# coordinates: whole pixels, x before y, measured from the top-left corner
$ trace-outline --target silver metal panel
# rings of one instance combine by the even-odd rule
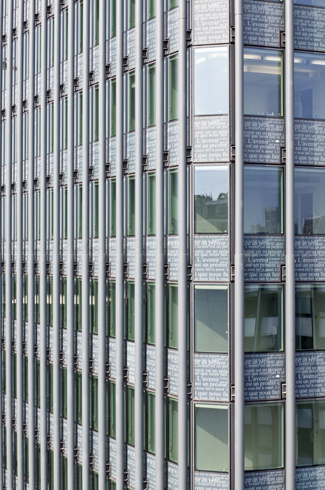
[[[99,142],[93,142],[92,145],[92,164],[94,168],[94,179],[99,179]]]
[[[77,345],[78,363],[78,369],[81,370],[82,366],[83,353],[82,348],[82,332],[77,332]]]
[[[94,77],[94,81],[97,82],[99,81],[99,68],[100,64],[99,55],[99,45],[95,46],[94,46],[92,51],[93,57],[93,65]]]
[[[244,243],[245,275],[245,281],[251,282],[264,281],[280,281],[280,264],[284,264],[284,236],[261,236],[253,235],[251,236],[245,236]]]
[[[228,355],[216,354],[195,354],[194,355],[194,400],[219,401],[228,401],[229,397],[229,380]]]
[[[127,150],[128,168],[130,173],[134,173],[135,171],[135,151],[136,137],[135,132],[132,132],[127,134]]]
[[[196,235],[194,238],[194,280],[199,281],[227,281],[229,278],[229,239],[228,235]]]
[[[116,55],[116,38],[112,38],[110,41],[110,48],[109,55],[110,65],[111,75],[116,75],[116,64],[117,60]]]
[[[94,431],[92,431],[92,441],[93,445],[94,463],[94,467],[95,471],[99,472],[99,441],[98,436],[99,438],[98,432]]]
[[[179,138],[179,134],[178,121],[174,121],[167,124],[167,142],[169,153],[169,165],[172,166],[178,165],[178,156]]]
[[[111,438],[109,440],[109,451],[111,467],[111,475],[113,479],[116,479],[116,440]]]
[[[260,354],[245,354],[245,400],[264,400],[277,399],[281,398],[281,382],[285,382],[285,359],[283,353],[272,353]]]
[[[154,237],[147,237],[146,260],[147,258],[148,268],[148,275],[149,279],[154,279],[156,276],[156,237],[152,236]]]
[[[129,278],[135,278],[135,252],[136,248],[135,243],[135,237],[128,237],[127,240],[127,252],[128,272]]]
[[[146,369],[148,373],[148,387],[152,389],[155,389],[156,366],[156,347],[151,345],[147,345],[146,348]]]
[[[99,370],[99,350],[98,335],[92,335],[92,356],[94,360],[94,375],[97,376],[98,376]]]
[[[172,280],[177,280],[178,278],[178,267],[179,263],[178,259],[179,247],[179,237],[177,236],[169,236],[168,239],[168,245],[167,260],[169,264],[169,278]]]
[[[168,362],[167,360],[168,366],[169,388],[169,392],[174,395],[178,395],[178,374],[179,369],[178,360],[179,355],[177,350],[168,349]]]
[[[115,176],[116,174],[116,137],[113,137],[109,139],[109,154],[110,170],[111,176]]]
[[[193,161],[198,163],[201,162],[225,162],[229,161],[229,119],[228,115],[222,115],[218,116],[198,116],[193,118]]]
[[[110,238],[109,241],[109,251],[110,269],[110,273],[112,277],[116,277],[116,239],[114,238]]]
[[[156,490],[156,459],[154,455],[147,453],[146,452],[147,472],[147,479],[149,483],[149,489],[152,490]]]
[[[244,119],[244,161],[248,163],[280,163],[280,147],[284,147],[284,120],[279,118],[246,116]]]
[[[194,475],[194,490],[209,490],[213,489],[224,490],[229,490],[229,475],[226,473],[216,473],[200,472],[196,471]]]
[[[296,355],[295,365],[296,371],[296,398],[325,397],[325,351],[320,352],[297,352]]]
[[[116,377],[116,339],[114,338],[109,338],[109,360],[111,372],[111,377],[115,379]]]
[[[94,272],[94,276],[97,277],[98,277],[99,267],[99,241],[98,239],[94,239],[92,240],[93,248],[93,254]],[[100,219],[102,219],[101,217]]]
[[[147,128],[147,147],[148,163],[148,167],[150,170],[156,168],[156,128],[154,125],[153,127]]]
[[[262,2],[254,0],[245,0],[244,3],[243,27],[244,37],[244,43],[250,45],[270,46],[275,47],[280,46],[280,31],[284,31],[284,11],[283,4],[272,2]]]
[[[129,383],[134,384],[135,384],[135,343],[133,342],[127,342],[127,359],[128,373],[128,377]]]
[[[149,62],[155,60],[156,56],[156,18],[153,18],[147,22],[147,36],[148,52],[148,56]]]
[[[325,157],[325,121],[295,119],[294,128],[294,158],[296,164],[309,165],[323,165]],[[311,11],[316,9],[307,9]],[[324,10],[323,8],[318,10]],[[325,10],[323,15],[325,16]]]
[[[325,51],[325,12],[323,8],[311,8],[308,6],[294,5],[294,45],[295,49],[299,49],[315,51]]]
[[[168,12],[168,27],[169,49],[169,53],[173,53],[179,50],[179,8],[175,8]]]
[[[301,468],[296,468],[296,485],[295,490],[321,490],[325,489],[325,466],[317,466],[319,467]]]
[[[129,486],[135,488],[135,448],[129,445],[127,447],[127,466],[129,473]]]
[[[175,463],[168,462],[167,464],[168,470],[167,468],[168,478],[168,487],[167,485],[168,490],[178,490],[178,465],[174,464]]]
[[[325,281],[325,236],[295,236],[295,257],[296,259],[295,268],[296,281]]]
[[[136,51],[135,50],[136,44],[135,27],[127,32],[127,36],[128,56],[128,68],[131,69],[135,68]]]
[[[284,474],[284,470],[276,470],[274,471],[246,472],[245,473],[245,490],[285,490]]]
[[[215,1],[207,0],[194,0],[193,5],[193,11],[192,13],[193,19],[192,23],[193,27],[193,45],[202,45],[224,43],[229,43],[229,4],[228,0]]]
[[[78,425],[77,426],[77,432],[78,450],[79,453],[78,458],[80,462],[82,462],[83,456],[83,452],[82,435],[82,426]]]

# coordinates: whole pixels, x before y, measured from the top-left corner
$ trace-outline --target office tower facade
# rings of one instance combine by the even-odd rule
[[[1,75],[1,327],[1,489],[119,489],[317,490],[323,488],[325,477],[325,141],[325,0],[272,1],[254,0],[4,0],[0,3]]]

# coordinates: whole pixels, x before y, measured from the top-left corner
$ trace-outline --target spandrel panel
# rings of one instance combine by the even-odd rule
[[[284,354],[280,353],[281,354],[245,354],[245,400],[268,400],[281,398],[281,383],[285,381],[284,366]]]
[[[284,236],[260,236],[252,235],[244,237],[244,273],[245,281],[249,282],[280,281],[281,279],[281,264],[284,264]]]
[[[295,490],[320,490],[324,487],[325,477],[325,466],[318,466],[320,467],[306,468],[296,468],[296,481]]]
[[[228,115],[221,115],[219,116],[204,116],[194,117],[193,124],[193,161],[197,163],[218,162],[229,162],[229,119]]]
[[[156,167],[156,143],[157,145],[156,136],[156,128],[154,125],[153,127],[147,128],[147,145],[148,165],[149,169],[155,169]]]
[[[325,397],[325,352],[296,352],[296,397],[300,398]]]
[[[229,380],[228,355],[224,355],[194,354],[194,397],[196,400],[215,401],[228,401],[229,397]]]
[[[281,157],[281,147],[284,147],[284,120],[279,118],[257,117],[244,117],[244,161],[248,163],[280,163]]]
[[[325,10],[322,8],[313,8],[295,5],[294,8],[294,45],[295,49],[299,49],[315,51],[325,51]]]
[[[249,472],[245,472],[245,479],[244,486],[245,490],[285,490],[285,475],[283,470],[277,470],[275,471]]]
[[[294,158],[295,164],[308,165],[323,165],[325,158],[325,121],[309,120],[295,119],[294,124]]]
[[[243,30],[244,44],[253,45],[279,47],[280,45],[280,31],[284,31],[284,7],[282,3],[266,2],[265,1],[261,2],[254,0],[244,0]]]
[[[306,237],[300,236],[302,237],[295,237],[295,254],[296,258],[295,269],[296,281],[325,281],[325,237],[321,236],[310,236]]]
[[[202,45],[226,43],[229,42],[229,4],[228,0],[212,0],[194,0],[193,5],[193,45]]]
[[[194,476],[194,490],[210,490],[214,489],[223,490],[229,490],[229,475],[226,473],[212,473],[195,471]]]
[[[198,235],[194,237],[194,281],[228,281],[229,277],[229,239],[228,235]]]

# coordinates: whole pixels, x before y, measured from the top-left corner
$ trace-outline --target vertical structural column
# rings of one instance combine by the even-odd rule
[[[22,2],[19,7],[18,34],[18,56],[17,73],[18,77],[17,84],[17,161],[17,179],[16,183],[17,195],[17,250],[16,263],[17,279],[16,283],[17,319],[16,327],[17,329],[17,345],[16,349],[17,355],[17,468],[18,472],[17,477],[17,484],[18,490],[23,490],[23,483],[24,479],[23,470],[23,348],[23,282],[22,259],[22,163],[23,159],[22,146],[23,137],[22,136],[22,110],[23,88],[23,30],[24,6]]]
[[[178,113],[179,135],[179,159],[178,182],[178,217],[179,239],[178,287],[178,486],[179,490],[186,490],[187,486],[187,466],[188,454],[187,433],[188,425],[187,394],[187,303],[187,162],[186,158],[187,138],[187,42],[186,38],[187,26],[187,0],[180,0],[179,5],[179,48],[178,71]]]
[[[54,153],[53,176],[53,221],[54,229],[53,252],[53,353],[53,422],[54,440],[53,444],[54,456],[54,488],[61,488],[60,453],[60,349],[60,228],[60,184],[59,180],[60,164],[60,2],[54,2],[54,90]]]
[[[244,259],[243,252],[244,242],[243,227],[244,211],[243,207],[244,197],[244,168],[243,145],[243,102],[244,98],[243,89],[243,10],[242,0],[235,0],[235,119],[235,146],[236,150],[235,171],[235,287],[235,307],[234,343],[235,351],[234,355],[235,363],[235,437],[234,435],[235,449],[234,475],[235,481],[235,490],[244,490]]]
[[[99,5],[99,204],[98,209],[99,215],[98,219],[100,224],[99,229],[99,259],[98,282],[98,338],[99,354],[98,391],[98,423],[99,445],[99,488],[105,488],[106,482],[106,201],[105,197],[106,181],[106,104],[106,77],[105,73],[106,61],[106,2],[100,2]]]
[[[286,484],[286,490],[295,490],[295,467],[296,449],[295,416],[295,262],[294,239],[294,111],[294,53],[293,30],[293,0],[285,0],[285,33],[286,37],[285,48],[285,92],[286,96],[285,101],[286,177],[286,223],[285,227],[286,235],[286,274],[285,297],[285,324],[286,328],[285,341],[286,377],[286,395],[285,410],[286,414],[285,433],[285,456],[286,468],[285,472]]]
[[[12,56],[13,52],[12,45],[12,23],[13,17],[12,4],[9,2],[8,9],[7,50],[7,94],[6,117],[7,122],[6,133],[6,216],[6,256],[5,260],[6,282],[6,331],[5,335],[6,343],[6,425],[7,431],[6,435],[7,443],[7,488],[11,490],[13,483],[13,464],[12,451],[13,447],[12,442],[13,437],[12,428],[12,329],[12,237],[12,188],[12,95],[13,91],[12,82]]]
[[[89,115],[89,34],[90,4],[89,0],[84,0],[83,27],[83,108],[82,116],[83,124],[83,176],[82,199],[82,427],[82,442],[83,446],[82,467],[83,490],[89,490],[89,479],[90,445],[89,441],[90,431],[89,390],[89,179]]]
[[[123,243],[123,2],[119,1],[116,4],[116,73],[116,469],[116,486],[117,490],[124,490],[124,380],[123,376],[124,364],[124,266]]]
[[[41,225],[40,276],[40,346],[41,350],[40,355],[40,381],[41,425],[41,479],[43,486],[47,485],[48,480],[47,467],[48,469],[47,430],[47,283],[46,260],[46,207],[46,185],[47,163],[47,99],[46,95],[47,85],[47,9],[43,8],[42,13],[41,44],[42,44],[41,55],[41,153],[41,207],[40,211]]]
[[[28,103],[29,117],[29,136],[28,175],[28,405],[29,427],[28,431],[29,439],[29,456],[28,460],[29,470],[29,484],[30,488],[35,488],[35,389],[34,344],[35,340],[34,327],[35,310],[34,291],[34,193],[34,105],[35,65],[35,0],[30,0],[29,27],[29,99]]]
[[[136,224],[135,237],[135,307],[135,448],[136,466],[135,470],[136,482],[135,487],[143,489],[143,377],[143,268],[143,166],[142,162],[143,158],[143,19],[143,5],[139,0],[136,4],[136,47],[135,96],[136,140],[135,187],[135,220]]]
[[[3,243],[5,238],[2,234],[2,228],[3,230],[2,221],[2,200],[0,196],[0,249],[1,261],[6,257],[2,257]],[[0,352],[0,365],[2,370],[3,353],[2,336],[2,314],[3,308],[1,304],[0,311],[0,327],[1,331]],[[0,2],[0,39],[2,39],[3,27],[3,2]],[[0,451],[0,488],[2,488],[3,474],[3,451]],[[0,424],[0,447],[3,448],[3,426],[2,417],[1,415]],[[0,268],[0,297],[2,301],[3,290],[2,292],[3,284],[3,275],[2,268]],[[3,121],[1,117],[0,126],[0,144],[3,145],[4,143],[2,136],[3,133],[2,130]],[[0,51],[0,56],[1,68],[3,65],[3,48]],[[2,410],[3,402],[3,394],[1,388],[0,401],[1,410]],[[0,93],[2,97],[2,89],[3,91],[2,77],[0,77]],[[0,105],[2,110],[2,99],[1,97]],[[3,183],[1,180],[1,186]]]
[[[163,162],[164,140],[164,62],[163,51],[164,29],[164,0],[156,0],[156,272],[155,295],[155,336],[156,344],[155,348],[156,358],[155,381],[155,423],[156,445],[156,490],[164,490],[164,436],[165,432],[164,399],[164,319],[165,315],[164,300],[164,190],[164,166]]]
[[[75,473],[74,468],[75,463],[74,458],[74,433],[75,429],[74,408],[74,38],[75,34],[74,29],[74,20],[75,4],[74,0],[69,0],[68,11],[68,85],[67,89],[68,95],[68,164],[67,175],[68,184],[67,195],[68,217],[67,284],[67,411],[68,433],[68,488],[74,489],[75,485],[74,478]]]

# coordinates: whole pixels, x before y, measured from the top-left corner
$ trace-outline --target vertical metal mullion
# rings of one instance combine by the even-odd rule
[[[17,456],[18,490],[23,490],[24,473],[23,458],[23,282],[22,259],[22,240],[23,236],[22,223],[22,175],[23,153],[22,145],[23,141],[23,117],[22,110],[23,88],[23,32],[24,6],[22,2],[19,7],[18,38],[18,42],[17,87],[17,179],[16,183],[17,193],[17,251],[16,262],[17,280],[16,284],[17,318],[16,326],[17,332],[17,344],[16,348],[17,356]]]
[[[29,51],[29,100],[28,104],[29,110],[29,134],[28,179],[28,221],[29,225],[28,234],[29,243],[28,250],[28,352],[28,387],[29,441],[29,482],[30,488],[35,488],[35,388],[34,365],[34,312],[35,308],[34,289],[34,80],[35,54],[34,50],[35,46],[35,0],[30,0]]]
[[[83,404],[82,417],[83,465],[82,471],[83,479],[83,490],[89,490],[89,469],[90,445],[89,441],[90,429],[89,396],[89,180],[88,176],[89,172],[89,69],[89,32],[90,4],[89,0],[84,0],[83,6],[84,10],[83,17],[83,95],[83,112],[82,116],[83,122],[83,177],[82,200],[82,305],[82,400]]]
[[[6,255],[5,259],[6,277],[6,332],[5,336],[6,340],[6,419],[7,431],[6,435],[7,443],[7,487],[12,489],[13,477],[12,438],[13,438],[12,427],[12,226],[11,222],[12,204],[12,191],[11,187],[12,179],[12,95],[13,91],[12,82],[12,27],[13,15],[12,6],[11,2],[8,6],[7,49],[7,101],[6,116],[7,120],[6,137],[6,231]]]
[[[74,34],[75,0],[69,0],[68,21],[68,123],[68,177],[67,201],[68,229],[67,284],[67,388],[67,410],[68,432],[68,488],[74,489],[75,485],[74,458],[74,433],[75,427],[74,412],[74,129]]]
[[[187,136],[187,45],[186,37],[187,25],[187,0],[180,0],[179,5],[179,47],[178,70],[178,101],[179,147],[178,192],[178,212],[179,246],[178,281],[178,399],[178,486],[179,490],[186,490],[187,486],[187,421],[188,417],[187,412],[187,162],[186,158]]]
[[[117,464],[116,476],[117,490],[124,490],[124,379],[123,375],[124,365],[124,265],[123,242],[123,105],[123,36],[123,2],[116,2],[116,466]]]
[[[98,354],[99,358],[98,387],[98,423],[99,445],[99,488],[105,488],[106,482],[106,245],[106,199],[105,201],[106,177],[105,167],[106,159],[106,79],[105,75],[106,57],[106,2],[100,2],[99,5],[99,190],[98,223],[103,223],[99,228],[99,258],[98,281],[98,344],[99,350]]]
[[[0,247],[1,263],[4,258],[2,255],[3,251],[3,244],[4,238],[2,234],[2,199],[0,195]],[[0,428],[0,447],[2,450],[3,444],[3,439],[2,432],[3,428],[2,415],[3,399],[2,386],[1,384],[0,405],[1,409]],[[0,346],[0,366],[2,370],[3,347],[2,340],[2,322],[3,324],[2,312],[3,308],[1,303],[0,312],[0,327],[1,331],[0,337],[1,341]],[[1,449],[0,454],[0,488],[2,488],[3,474],[3,452]],[[0,2],[0,39],[2,39],[3,25],[3,2]],[[0,297],[2,303],[3,285],[2,287],[3,275],[5,276],[0,266]],[[1,116],[0,121],[0,142],[2,147],[3,143],[2,138],[2,132],[3,120]],[[1,46],[0,59],[1,63],[1,67],[3,67],[3,49]],[[2,107],[2,77],[1,75],[0,82],[1,105]],[[1,180],[1,186],[3,183],[1,178]],[[0,153],[0,159],[1,157],[2,155]],[[0,179],[2,176],[0,174]],[[2,160],[1,163],[2,166]]]
[[[286,182],[285,186],[286,194],[286,222],[285,226],[286,238],[286,269],[285,300],[285,324],[286,328],[285,343],[286,375],[286,395],[285,410],[286,414],[285,433],[285,460],[286,464],[285,477],[286,480],[285,485],[287,490],[295,490],[296,455],[295,396],[295,253],[294,242],[295,238],[294,223],[294,40],[293,25],[294,21],[293,0],[286,0],[285,5],[285,31],[286,35],[285,52],[285,65],[286,69],[285,84],[285,119],[286,161]]]
[[[52,298],[53,304],[53,428],[54,474],[54,488],[61,488],[60,447],[60,346],[60,227],[60,185],[59,181],[60,163],[60,2],[55,2],[54,21],[54,116],[54,151],[53,174],[53,228],[54,232],[53,241],[53,294]]]
[[[143,351],[144,347],[143,342],[143,196],[143,97],[143,6],[141,1],[135,3],[136,15],[135,31],[136,35],[135,98],[135,126],[136,130],[135,195],[135,277],[135,456],[136,460],[135,475],[136,478],[135,483],[136,488],[143,488],[143,451],[144,447],[143,434]]]
[[[234,358],[236,359],[235,366],[235,404],[234,408],[235,416],[234,441],[235,442],[234,461],[235,490],[244,490],[244,258],[243,254],[244,248],[244,238],[243,223],[244,218],[243,209],[244,185],[243,129],[244,119],[243,99],[244,101],[243,86],[243,0],[235,0],[235,28],[236,32],[235,47],[235,134],[236,155],[235,176],[235,267],[235,310],[234,327],[235,349]]]
[[[41,233],[40,254],[40,345],[41,349],[40,356],[40,393],[41,427],[41,476],[42,486],[47,485],[48,480],[47,447],[47,281],[46,258],[46,211],[47,207],[46,198],[47,151],[47,99],[46,95],[47,85],[47,9],[43,7],[42,12],[42,18],[41,41],[42,46],[41,53],[41,151],[41,194],[40,201],[41,205],[40,214]]]
[[[156,356],[155,387],[155,423],[156,445],[156,486],[157,490],[162,490],[165,488],[164,479],[164,440],[165,428],[164,405],[164,327],[165,313],[164,290],[164,265],[165,261],[164,252],[164,165],[163,161],[164,143],[164,62],[163,51],[164,29],[164,0],[157,0],[156,5],[156,119],[156,272],[155,295],[155,352]]]

